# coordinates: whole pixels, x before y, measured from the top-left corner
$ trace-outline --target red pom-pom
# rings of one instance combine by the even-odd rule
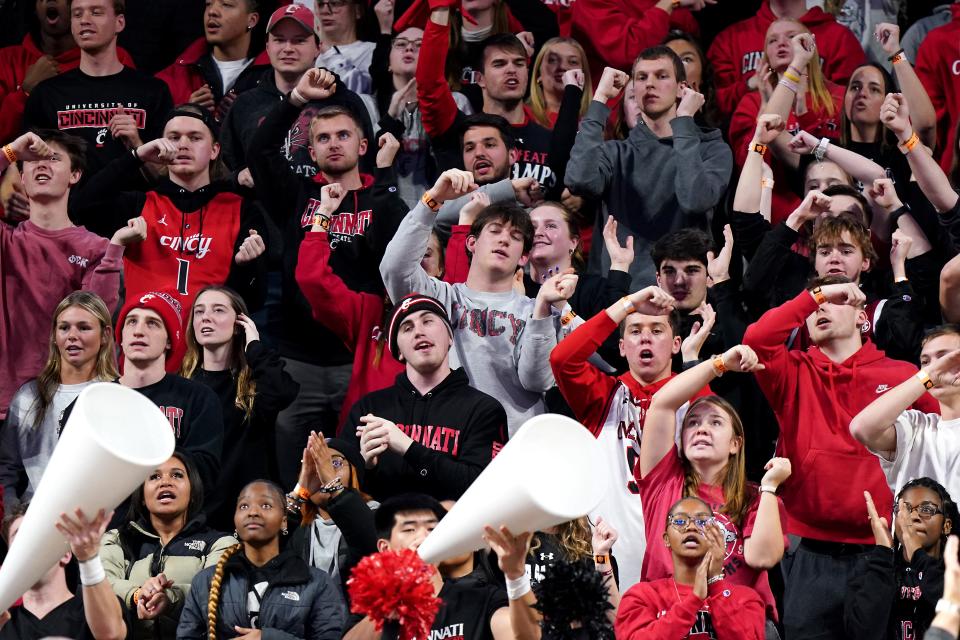
[[[381,630],[385,621],[398,621],[400,629],[399,640],[410,640],[427,637],[441,602],[434,594],[432,578],[435,569],[424,562],[414,550],[404,550],[399,552],[385,551],[367,556],[354,567],[347,585],[351,603],[351,611],[368,616],[375,624],[377,631]]]

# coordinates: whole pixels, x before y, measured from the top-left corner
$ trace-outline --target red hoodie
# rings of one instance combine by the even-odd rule
[[[766,368],[756,373],[756,378],[778,419],[781,428],[776,454],[790,459],[794,473],[782,488],[781,496],[788,512],[788,533],[828,541],[873,545],[874,537],[866,515],[862,491],[871,491],[879,513],[892,513],[893,498],[876,457],[852,437],[849,431],[850,420],[879,396],[918,371],[912,364],[888,358],[869,341],[843,363],[834,363],[815,346],[806,351],[789,350],[785,344],[792,331],[819,308],[811,294],[806,289],[792,300],[767,312],[746,330],[743,343],[753,348]],[[923,395],[913,407],[927,413],[939,413],[939,405],[930,395]]]
[[[386,345],[386,340],[380,341],[383,331],[384,296],[354,291],[348,288],[329,266],[331,252],[327,232],[307,232],[301,244],[295,274],[296,280],[304,296],[309,303],[315,320],[324,325],[340,338],[354,357],[355,367],[348,386],[340,415],[340,426],[344,425],[347,417],[356,402],[368,393],[392,386],[399,374],[405,372],[405,366],[395,359]],[[378,345],[381,352],[378,359]]]
[[[713,66],[718,104],[723,115],[728,118],[735,110],[742,97],[748,93],[746,82],[752,76],[763,54],[767,29],[776,18],[769,5],[769,0],[764,0],[756,16],[731,25],[718,34],[708,51],[707,56]],[[857,39],[849,29],[836,22],[835,17],[814,6],[799,19],[816,37],[824,74],[830,80],[845,87],[854,70],[866,61],[866,56]]]
[[[669,13],[656,7],[657,0],[577,0],[573,5],[572,35],[583,45],[590,63],[594,84],[599,82],[604,66],[609,66],[629,72],[638,54],[646,48],[658,45],[664,40],[671,28],[679,29],[694,35],[699,35],[699,25],[689,10],[677,9]]]
[[[174,106],[188,102],[191,94],[202,87],[207,81],[199,64],[200,60],[207,54],[210,48],[204,38],[199,38],[190,45],[177,59],[174,63],[157,73],[156,77],[164,81],[169,87]],[[260,53],[244,71],[246,72],[256,67],[270,66],[269,57],[265,51]]]
[[[695,595],[691,586],[676,584],[672,577],[636,584],[624,594],[619,606],[615,623],[615,632],[617,640],[762,640],[765,636],[765,619],[763,603],[757,593],[748,587],[730,584],[724,579],[709,586],[706,600]]]
[[[960,49],[957,45],[960,40],[960,4],[954,4],[950,6],[953,18],[951,22],[930,31],[923,40],[917,54],[915,69],[936,110],[938,150],[941,166],[946,172],[950,171],[954,155],[954,135],[960,119]]]
[[[24,37],[22,44],[0,48],[0,141],[9,141],[22,131],[22,118],[28,94],[20,87],[29,68],[45,54],[35,43],[33,37],[29,34]],[[80,48],[74,47],[54,57],[60,74],[80,66]],[[126,66],[133,68],[134,64],[128,53],[118,46],[117,54],[120,61]]]

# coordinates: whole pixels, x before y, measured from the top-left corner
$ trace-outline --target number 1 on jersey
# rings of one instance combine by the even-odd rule
[[[180,295],[188,295],[188,284],[190,261],[178,258],[177,259],[178,263],[177,284],[177,290]]]

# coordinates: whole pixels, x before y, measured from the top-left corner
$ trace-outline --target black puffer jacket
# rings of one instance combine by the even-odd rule
[[[346,620],[346,609],[338,588],[327,574],[310,567],[294,553],[288,551],[282,553],[260,568],[254,568],[239,551],[226,562],[220,593],[217,614],[217,635],[221,638],[233,638],[238,635],[234,627],[250,627],[248,599],[252,586],[251,576],[255,574],[268,576],[268,586],[262,596],[257,626],[261,631],[262,640],[290,640],[297,638],[308,640],[339,640]],[[211,567],[198,574],[194,580],[177,629],[177,638],[183,640],[207,640],[208,597],[215,567]]]

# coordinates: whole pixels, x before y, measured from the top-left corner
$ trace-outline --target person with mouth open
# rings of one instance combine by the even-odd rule
[[[450,354],[454,336],[445,307],[435,298],[415,293],[398,300],[388,326],[388,344],[391,354],[405,365],[405,371],[398,375],[394,385],[366,395],[355,404],[341,429],[340,436],[360,451],[366,466],[364,489],[377,500],[411,492],[427,494],[437,499],[458,499],[507,441],[507,417],[503,407],[496,399],[472,387],[464,368],[451,369]]]
[[[918,372],[913,365],[889,358],[870,341],[863,341],[860,328],[868,320],[864,311],[865,296],[856,285],[840,275],[814,279],[806,290],[781,306],[769,311],[747,329],[743,343],[755,350],[764,368],[753,373],[780,422],[780,437],[776,451],[791,461],[794,479],[784,486],[781,496],[789,516],[787,532],[800,538],[797,548],[784,558],[785,592],[783,623],[787,638],[843,638],[843,605],[846,582],[859,555],[875,540],[867,520],[849,516],[862,510],[859,494],[851,486],[870,491],[880,513],[890,513],[893,497],[876,457],[852,437],[848,426],[855,416],[877,397]],[[785,343],[792,332],[805,325],[814,345],[808,351],[790,350]],[[928,413],[939,413],[938,401],[926,394],[919,396],[912,406]],[[830,501],[818,498],[830,494]]]
[[[180,618],[176,638],[184,640],[206,640],[216,638],[232,638],[254,640],[261,638],[300,638],[304,640],[337,640],[341,638],[347,613],[342,594],[328,573],[311,567],[289,547],[281,550],[281,538],[289,534],[285,508],[286,500],[281,488],[265,479],[248,483],[238,497],[234,517],[235,535],[239,542],[226,550],[215,565],[204,569],[194,578]]]
[[[676,301],[659,287],[649,287],[624,297],[597,314],[562,340],[550,353],[550,363],[559,388],[577,418],[600,441],[607,463],[604,468],[611,488],[590,516],[603,516],[619,533],[619,544],[615,551],[618,562],[621,590],[625,590],[640,580],[646,541],[643,509],[634,475],[634,467],[639,456],[647,412],[652,398],[672,377],[671,366],[672,356],[681,350],[681,339],[677,333],[677,317],[673,309]],[[618,377],[604,373],[587,360],[619,325],[619,351],[628,363],[628,371]]]
[[[775,457],[767,461],[760,486],[747,482],[744,426],[735,408],[719,396],[710,395],[696,398],[695,394],[728,371],[747,372],[762,370],[755,353],[749,347],[737,345],[673,378],[654,396],[647,413],[639,460],[635,470],[648,538],[652,540],[670,505],[683,496],[694,496],[707,502],[715,513],[715,523],[724,540],[720,565],[727,584],[743,585],[756,591],[763,601],[770,638],[775,638],[776,606],[766,572],[779,563],[790,543],[785,534],[786,513],[776,492],[791,475],[791,463],[785,458]],[[643,564],[643,580],[656,580],[670,575],[672,566],[664,546],[648,544]],[[677,442],[677,417],[682,411],[683,417]]]
[[[165,289],[174,292],[182,308],[189,308],[197,292],[209,285],[227,285],[239,292],[251,308],[262,306],[266,288],[266,264],[263,217],[250,191],[221,176],[219,129],[211,114],[198,104],[179,105],[169,113],[161,137],[144,144],[113,162],[85,185],[72,202],[74,216],[102,234],[125,228],[136,237],[124,260],[125,287],[128,299],[153,289]],[[121,191],[126,177],[137,172],[147,163],[166,165],[169,173],[149,191]]]
[[[132,626],[130,638],[138,640],[158,639],[175,640],[179,616],[193,579],[198,572],[216,564],[223,552],[235,543],[235,538],[208,527],[202,512],[204,490],[196,467],[188,454],[179,451],[153,470],[133,495],[127,517],[120,527],[106,531],[100,547],[100,556],[108,579],[117,598],[122,602]]]
[[[710,505],[698,497],[684,497],[671,506],[665,518],[665,527],[662,537],[664,548],[669,551],[673,567],[671,576],[637,584],[622,596],[615,625],[616,637],[621,640],[662,639],[716,639],[760,640],[765,638],[763,604],[757,593],[748,587],[730,582],[723,573],[725,543]]]
[[[948,538],[960,521],[957,505],[944,487],[931,478],[920,476],[903,485],[897,495],[893,512],[895,537],[892,537],[888,519],[879,515],[868,492],[864,492],[870,524],[874,533],[875,543],[860,560],[849,582],[844,614],[847,637],[851,640],[894,640],[925,637],[937,611],[942,608],[936,605],[944,594],[945,552]]]
[[[670,232],[689,227],[706,228],[708,216],[725,194],[732,168],[731,152],[718,130],[698,126],[693,117],[704,104],[704,96],[688,87],[683,62],[673,50],[663,45],[642,50],[632,67],[632,76],[610,66],[604,70],[587,113],[581,122],[566,170],[565,183],[573,195],[602,199],[607,214],[619,222],[618,239],[622,242],[629,235],[634,236],[634,249],[638,255],[646,255],[658,239]],[[610,114],[608,105],[631,83],[641,112],[641,123],[631,129],[625,140],[604,140],[604,133]],[[591,270],[605,272],[611,263],[599,231],[607,215],[597,216],[591,251]],[[639,289],[655,281],[654,265],[644,260],[631,264],[632,288]]]
[[[0,223],[0,254],[3,258],[0,274],[5,284],[0,293],[0,419],[6,417],[9,400],[20,386],[41,372],[50,353],[48,328],[58,303],[71,292],[83,289],[100,296],[108,310],[107,318],[117,305],[124,247],[135,239],[127,229],[117,230],[109,241],[73,223],[68,215],[69,193],[81,179],[85,166],[85,147],[82,140],[55,130],[42,130],[38,133],[27,133],[5,146],[0,154],[0,172],[13,160],[20,165],[25,191],[29,199],[29,218],[16,227]]]

